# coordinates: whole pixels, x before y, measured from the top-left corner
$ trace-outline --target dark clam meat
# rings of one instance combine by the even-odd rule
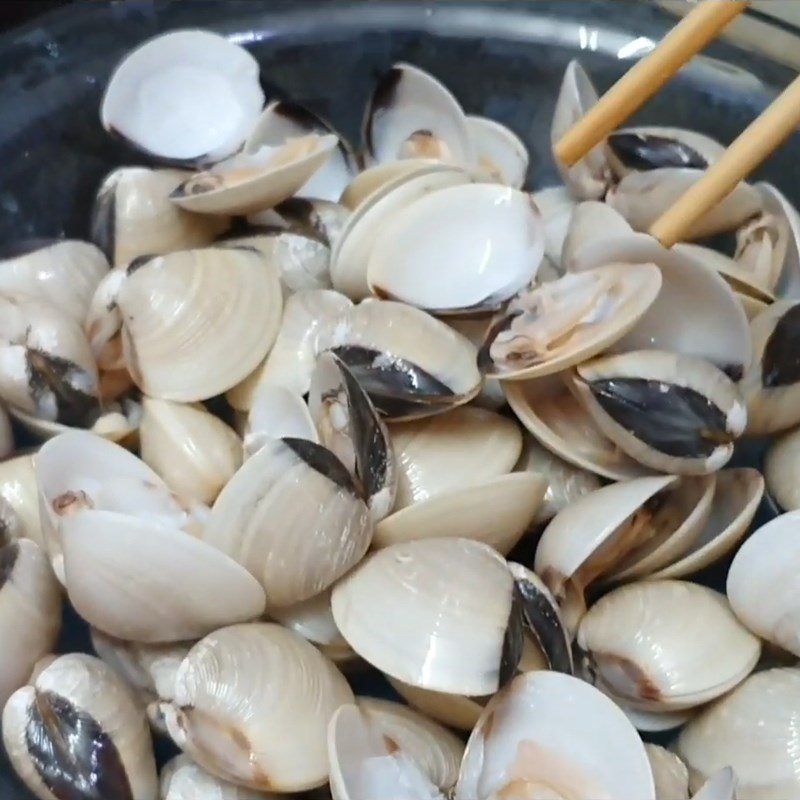
[[[614,154],[627,168],[639,171],[646,171],[662,168],[691,168],[704,169],[708,167],[708,162],[703,156],[691,147],[672,138],[657,135],[628,132],[611,134],[608,138],[608,144]]]
[[[766,344],[762,359],[762,384],[769,388],[791,385],[800,381],[800,304],[792,307],[779,319]]]

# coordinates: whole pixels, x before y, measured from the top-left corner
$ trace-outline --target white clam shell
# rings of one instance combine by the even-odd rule
[[[39,497],[32,454],[18,455],[0,462],[0,496],[11,508],[22,525],[23,536],[35,542],[41,549],[46,549],[39,513]]]
[[[732,767],[724,767],[709,778],[701,787],[699,791],[693,796],[693,800],[736,800],[738,784],[738,778]]]
[[[503,559],[487,545],[466,539],[448,538],[421,540],[390,546],[373,554],[335,586],[332,597],[334,619],[346,640],[361,657],[391,677],[422,688],[468,695],[483,695],[497,690],[506,676],[506,638],[512,612],[513,580]],[[458,571],[459,581],[454,584],[449,579],[449,570]],[[384,623],[389,613],[395,619],[391,631]],[[448,570],[442,570],[442,564],[450,564]]]
[[[470,697],[421,688],[406,684],[387,675],[388,681],[392,687],[409,705],[428,717],[454,729],[468,732],[473,729],[483,709],[483,705],[475,699]]]
[[[731,565],[727,580],[727,591],[732,607],[741,620],[755,633],[796,655],[800,655],[800,629],[797,624],[800,614],[800,605],[792,589],[793,581],[791,577],[800,557],[800,512],[789,512],[772,520],[756,530],[738,551]]]
[[[355,211],[364,201],[383,186],[402,176],[407,176],[423,168],[440,163],[432,159],[420,159],[408,158],[369,166],[356,175],[341,195],[340,203],[351,211]]]
[[[631,234],[633,230],[628,222],[613,208],[601,201],[583,201],[573,207],[560,255],[560,264],[563,272],[573,272],[580,271],[585,263],[590,262],[594,265],[601,265],[592,257],[599,240],[613,239]]]
[[[678,756],[665,748],[654,744],[644,744],[653,774],[656,800],[689,800],[689,780],[688,769]]]
[[[469,115],[466,120],[477,154],[479,165],[500,182],[515,188],[521,188],[525,182],[529,161],[527,148],[517,135],[506,126],[494,120],[484,117]]]
[[[509,686],[490,701],[470,737],[462,764],[455,800],[509,796],[514,797],[632,797],[654,800],[654,783],[645,749],[636,731],[613,702],[591,686],[573,677],[552,672],[530,672],[515,678]]]
[[[0,663],[0,706],[4,705],[11,694],[22,686],[29,677],[36,662],[53,649],[61,627],[62,598],[59,585],[52,573],[46,557],[32,541],[23,539],[0,546],[0,637],[4,643],[2,659]]]
[[[445,319],[448,325],[470,341],[476,348],[480,348],[491,325],[491,317],[487,316],[473,317],[468,316],[460,317],[450,316]],[[506,405],[506,399],[501,382],[495,378],[485,379],[479,393],[470,404],[483,408],[496,411]]]
[[[794,205],[773,185],[766,183],[759,183],[755,185],[761,194],[765,212],[772,214],[785,221],[788,226],[789,232],[786,252],[782,270],[775,288],[777,294],[780,298],[791,299],[800,298],[800,215]]]
[[[444,313],[484,307],[495,308],[534,279],[544,252],[544,226],[538,210],[525,193],[496,184],[464,184],[434,191],[397,211],[379,231],[370,253],[367,274],[368,283],[372,293]]]
[[[234,431],[219,419],[201,407],[144,397],[142,418],[139,431],[141,457],[165,482],[177,495],[210,505],[243,461],[242,443]]]
[[[259,66],[254,57],[246,50],[218,34],[199,30],[171,31],[151,39],[127,55],[117,67],[106,89],[101,108],[101,121],[106,129],[125,138],[146,154],[169,161],[188,162],[214,162],[238,150],[259,116],[265,98],[259,84]]]
[[[123,340],[126,363],[135,381],[146,394],[163,399],[190,402],[209,398],[231,388],[255,368],[267,353],[277,334],[281,319],[282,296],[277,272],[255,252],[209,248],[156,257],[129,273],[119,289],[118,301],[123,323]]]
[[[274,793],[260,792],[240,787],[216,777],[204,770],[185,755],[179,755],[169,761],[162,769],[160,779],[160,800],[277,800],[282,796]]]
[[[561,268],[563,244],[567,235],[573,212],[577,202],[572,196],[567,187],[561,186],[554,186],[538,190],[532,193],[532,198],[542,215],[545,231],[545,257],[560,270]]]
[[[283,792],[304,790],[322,785],[329,775],[326,736],[329,719],[340,705],[354,701],[352,692],[335,666],[302,637],[277,625],[259,623],[223,628],[201,640],[188,654],[176,674],[174,704],[166,710],[167,727],[178,745],[205,769],[220,777],[254,789]]]
[[[768,670],[754,674],[733,691],[704,710],[683,729],[674,747],[689,768],[691,788],[696,790],[708,778],[724,767],[732,767],[738,779],[737,797],[759,800],[777,800],[796,796],[800,790],[800,760],[798,756],[798,742],[797,709],[800,702],[800,670],[782,668]]]
[[[767,488],[771,496],[784,511],[791,511],[800,508],[800,480],[798,480],[798,470],[800,470],[800,429],[794,429],[774,439],[766,454],[764,464],[764,476],[766,480]]]
[[[82,791],[135,800],[153,800],[157,797],[158,783],[151,739],[144,713],[128,688],[112,669],[95,657],[74,653],[56,658],[10,698],[3,712],[3,741],[13,767],[31,791],[43,800],[53,800],[81,786]]]
[[[301,396],[281,385],[270,383],[263,383],[255,394],[249,411],[243,440],[244,452],[248,458],[271,440],[286,437],[302,438],[318,443],[319,436],[307,405]]]
[[[93,244],[75,240],[54,240],[40,242],[22,243],[10,252],[0,252],[0,292],[25,294],[55,305],[79,324],[83,324],[93,294],[100,281],[109,270],[109,265],[101,251]]]
[[[577,644],[591,659],[596,680],[630,705],[644,709],[665,710],[688,708],[718,697],[740,683],[753,669],[761,653],[760,641],[737,620],[724,596],[699,585],[677,581],[644,581],[617,588],[594,604],[582,618],[577,635]]]
[[[310,598],[324,590],[360,561],[369,546],[372,535],[372,525],[367,506],[357,493],[351,478],[339,460],[323,447],[305,439],[272,440],[247,460],[222,491],[212,509],[203,539],[242,563],[260,582],[267,593],[269,606],[288,606]]]

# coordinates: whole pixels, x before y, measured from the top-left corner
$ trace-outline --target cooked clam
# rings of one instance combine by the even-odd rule
[[[277,625],[259,623],[222,628],[196,644],[181,664],[176,675],[174,701],[164,707],[167,727],[174,741],[202,767],[216,776],[253,789],[283,792],[300,791],[323,785],[329,774],[326,739],[327,725],[339,705],[353,702],[352,692],[335,666],[302,637]]]
[[[736,387],[722,371],[702,359],[654,350],[598,358],[578,366],[573,382],[579,397],[600,429],[631,457],[653,469],[681,474],[705,474],[717,470],[729,460],[733,452],[733,443],[745,430],[747,411]]]
[[[588,673],[595,683],[635,708],[662,710],[678,710],[698,705],[725,694],[748,676],[759,659],[761,648],[760,641],[745,628],[733,614],[724,596],[705,587],[681,581],[646,581],[629,584],[614,590],[596,602],[582,618],[577,633],[577,645],[586,655]]]
[[[517,295],[490,329],[479,355],[479,362],[486,375],[511,380],[529,379],[559,372],[605,350],[633,327],[655,300],[661,286],[661,274],[653,264],[615,264],[576,274],[570,274]]]
[[[766,454],[764,464],[764,475],[768,491],[771,496],[781,509],[788,511],[800,509],[800,480],[798,480],[798,469],[800,469],[800,429],[793,429],[774,440]]]
[[[198,30],[171,31],[151,39],[127,55],[116,68],[105,91],[101,108],[101,123],[112,134],[120,136],[146,154],[164,161],[186,163],[207,163],[217,161],[237,151],[254,125],[262,109],[264,96],[259,84],[259,67],[255,58],[246,50],[219,34]]]
[[[319,435],[307,405],[303,398],[284,386],[271,383],[264,383],[255,394],[251,407],[248,413],[243,439],[244,453],[245,457],[251,456],[271,440],[289,437],[305,439],[319,444]]]
[[[220,779],[204,770],[185,755],[179,755],[165,764],[161,771],[160,780],[160,800],[277,800],[281,795],[250,790]]]
[[[34,469],[32,455],[18,455],[5,460],[0,460],[0,498],[7,506],[7,514],[13,513],[15,517],[15,525],[19,525],[20,531],[18,538],[29,538],[41,548],[47,550],[40,520],[38,489]]]
[[[447,324],[471,342],[476,348],[480,348],[492,323],[491,316],[450,316],[446,318]],[[491,410],[498,410],[506,405],[506,399],[501,381],[497,379],[485,379],[479,393],[470,404],[472,405]]]
[[[146,255],[159,255],[182,250],[206,247],[229,226],[228,218],[195,215],[180,208],[169,200],[169,195],[179,185],[191,176],[190,172],[172,169],[150,169],[142,167],[122,167],[110,173],[100,186],[91,216],[91,238],[103,251],[113,266],[125,267],[136,258]]]
[[[761,194],[765,213],[783,221],[788,227],[788,236],[784,262],[776,287],[776,292],[780,298],[794,299],[800,297],[800,215],[794,205],[773,185],[766,183],[757,183],[756,188]]]
[[[525,182],[529,161],[529,156],[525,145],[514,132],[497,121],[484,117],[470,115],[466,118],[467,126],[475,147],[479,166],[486,171],[488,175],[502,183],[515,188],[521,188]]]
[[[372,524],[368,509],[345,466],[329,449],[304,439],[285,438],[270,441],[246,461],[224,488],[214,504],[203,539],[240,563],[263,584],[270,608],[293,605],[320,593],[360,561],[369,546],[372,535]]]
[[[396,161],[386,162],[369,166],[355,176],[343,193],[340,199],[341,205],[353,212],[369,197],[385,185],[403,176],[409,176],[423,168],[442,163],[430,158],[407,158]]]
[[[688,769],[678,756],[663,747],[652,744],[644,744],[653,774],[656,800],[689,800],[689,780]]]
[[[53,575],[46,557],[32,541],[21,539],[5,543],[0,539],[0,638],[3,642],[3,656],[0,662],[0,704],[4,705],[12,693],[21,687],[29,677],[36,662],[54,648],[61,626],[61,593],[58,583]]]
[[[99,797],[123,800],[157,800],[158,782],[150,735],[144,713],[127,687],[111,668],[98,659],[84,654],[70,654],[58,657],[42,670],[25,686],[11,696],[3,712],[3,740],[12,766],[31,791],[42,800],[71,797]]]
[[[533,192],[531,196],[542,216],[545,236],[545,259],[552,263],[558,272],[562,272],[561,264],[563,244],[568,232],[573,211],[577,204],[567,188],[562,186],[553,186]],[[543,265],[540,271],[544,269]]]

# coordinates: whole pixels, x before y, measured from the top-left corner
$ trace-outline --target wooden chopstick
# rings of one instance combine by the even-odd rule
[[[650,234],[665,246],[670,247],[677,242],[683,240],[694,222],[707,212],[732,191],[740,180],[745,178],[777,148],[780,144],[800,126],[800,76],[798,76],[760,116],[746,128],[727,149],[718,162],[711,166],[700,180],[695,184],[650,227]]]
[[[617,128],[664,85],[680,68],[717,36],[722,29],[746,9],[751,0],[705,0],[670,31],[653,52],[635,64],[554,146],[554,156],[567,166],[573,166],[610,133]]]

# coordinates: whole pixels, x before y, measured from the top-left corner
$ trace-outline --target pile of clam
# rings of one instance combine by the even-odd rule
[[[553,187],[527,191],[527,148],[503,124],[466,114],[445,86],[417,67],[398,63],[379,79],[366,109],[360,152],[312,111],[286,100],[265,102],[253,56],[216,34],[184,30],[148,41],[116,67],[102,101],[101,122],[153,165],[119,167],[99,186],[88,242],[67,240],[14,243],[0,264],[0,484],[0,700],[4,747],[18,776],[40,800],[254,800],[294,793],[337,800],[656,800],[800,798],[800,427],[800,256],[800,216],[775,186],[743,184],[697,224],[691,240],[667,250],[644,231],[722,153],[722,145],[693,131],[648,126],[617,131]],[[598,97],[586,73],[573,61],[561,86],[551,131],[557,139]],[[66,602],[89,624],[95,654],[55,654]],[[154,736],[183,751],[157,772]],[[754,465],[764,436],[771,436],[762,474]],[[767,522],[747,538],[764,495]]]

